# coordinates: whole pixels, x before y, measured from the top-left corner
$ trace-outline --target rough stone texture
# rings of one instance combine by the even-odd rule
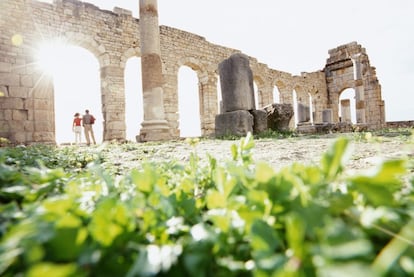
[[[249,132],[256,134],[267,130],[267,125],[266,112],[263,110],[256,110],[255,107],[253,83],[253,77],[248,58],[245,54],[236,53],[223,61],[219,64],[219,69],[221,85],[222,101],[222,114],[216,116],[215,120],[216,130],[216,136],[231,135],[245,135]],[[253,117],[252,121],[246,112],[250,112]]]
[[[264,110],[251,110],[250,112],[253,116],[253,134],[259,134],[267,130],[268,130],[267,117],[267,112]]]
[[[301,104],[303,103],[298,103],[297,106],[298,119],[298,123],[303,123],[310,122],[310,107],[307,105]]]
[[[294,114],[293,108],[291,104],[281,104],[273,103],[273,104],[265,107],[264,110],[266,111],[267,115],[267,125],[269,129],[277,131],[289,131],[289,124]]]
[[[141,60],[142,79],[143,93],[143,104],[145,117],[140,133],[137,137],[137,141],[160,141],[170,139],[169,127],[165,117],[165,111],[163,101],[164,96],[163,88],[164,78],[162,72],[162,66],[160,46],[157,0],[139,0],[140,22]]]
[[[380,128],[385,126],[385,115],[384,102],[381,97],[381,87],[377,78],[375,68],[371,66],[365,48],[355,42],[353,42],[333,49],[329,50],[329,56],[324,71],[326,75],[326,79],[330,100],[329,106],[333,111],[333,122],[339,122],[338,104],[341,93],[348,88],[353,88],[356,93],[356,97],[357,123],[365,124],[371,129]]]
[[[333,121],[332,109],[325,109],[324,111],[323,109],[322,116],[322,123],[332,123]]]
[[[340,122],[348,123],[352,123],[351,116],[351,112],[350,101],[349,99],[345,99],[340,101],[341,109],[341,115]]]
[[[226,59],[219,64],[219,68],[223,108],[223,113],[241,110],[251,110],[255,109],[253,79],[253,75],[250,66],[248,57],[243,54],[237,53],[232,55],[227,59]]]
[[[112,11],[102,10],[91,4],[73,0],[57,0],[52,4],[28,0],[0,0],[0,90],[0,137],[5,137],[15,143],[55,143],[55,117],[53,101],[54,94],[52,80],[38,79],[43,74],[34,64],[33,50],[37,50],[39,41],[58,38],[71,45],[78,46],[90,51],[96,58],[99,64],[101,75],[101,92],[102,114],[104,121],[104,141],[125,140],[125,112],[124,73],[125,65],[129,58],[142,56],[140,44],[140,22],[128,11],[118,8]],[[333,124],[338,122],[338,110],[340,93],[347,88],[362,89],[363,93],[358,92],[359,106],[364,108],[361,114],[369,128],[379,128],[385,124],[384,103],[381,97],[381,88],[375,74],[375,68],[370,66],[366,50],[354,42],[331,49],[324,69],[316,72],[304,72],[299,76],[273,69],[249,56],[249,61],[258,95],[258,109],[273,103],[273,91],[276,86],[280,92],[280,104],[294,104],[293,91],[297,96],[296,102],[308,106],[312,105],[313,123],[322,123],[322,112],[327,109],[333,109]],[[178,71],[181,66],[188,66],[197,73],[199,84],[201,131],[204,137],[215,133],[215,117],[218,113],[218,99],[217,95],[218,65],[232,54],[241,51],[210,43],[201,36],[166,26],[160,26],[160,43],[163,81],[163,104],[170,135],[174,138],[179,138],[178,117]],[[44,102],[41,112],[45,118],[36,113],[35,103]],[[361,78],[356,80],[353,75],[354,63],[361,74]],[[14,120],[13,115],[19,118]]]
[[[305,134],[311,134],[316,133],[317,128],[316,130],[315,124],[313,124],[310,122],[305,122],[301,123],[298,123],[297,127],[297,131],[300,133]]]
[[[235,135],[238,136],[245,136],[248,132],[253,133],[254,118],[252,114],[248,111],[242,110],[234,111],[216,115],[215,120],[215,135],[218,137]]]

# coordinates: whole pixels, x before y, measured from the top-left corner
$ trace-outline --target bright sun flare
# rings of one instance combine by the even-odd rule
[[[36,54],[36,62],[40,68],[45,74],[49,75],[53,75],[58,70],[61,63],[61,58],[64,51],[65,46],[62,41],[57,40],[45,42],[39,45],[38,50]]]

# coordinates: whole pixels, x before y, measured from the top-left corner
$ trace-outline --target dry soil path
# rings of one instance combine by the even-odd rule
[[[111,153],[111,159],[113,163],[124,168],[133,168],[139,166],[144,161],[170,161],[174,160],[185,164],[189,159],[191,153],[195,151],[202,161],[208,161],[207,154],[209,154],[216,158],[219,162],[231,159],[231,145],[240,143],[238,140],[206,140],[202,139],[194,148],[185,140],[159,143],[147,143],[137,144],[127,151],[123,150],[119,150]],[[255,140],[255,146],[252,151],[254,160],[268,162],[276,171],[295,162],[306,164],[312,164],[319,163],[322,155],[335,141],[339,135],[323,135],[319,136],[308,136],[279,139],[259,139]],[[405,157],[412,157],[414,153],[414,145],[410,137],[401,135],[391,136],[375,136],[366,138],[364,134],[349,134],[351,142],[351,157],[345,169],[349,172],[358,171],[372,168],[382,160]]]

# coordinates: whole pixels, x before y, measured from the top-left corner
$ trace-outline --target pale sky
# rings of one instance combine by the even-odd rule
[[[371,65],[376,68],[377,76],[382,87],[382,97],[385,101],[386,121],[414,120],[414,109],[411,102],[414,102],[414,89],[410,86],[414,76],[414,0],[349,0],[345,1],[325,0],[291,0],[287,1],[261,0],[158,0],[159,24],[173,27],[203,36],[210,42],[239,50],[272,68],[298,75],[302,72],[311,72],[323,69],[328,57],[328,50],[355,40],[366,49]],[[90,0],[86,1],[103,9],[112,10],[114,6],[132,10],[134,17],[138,17],[139,0]]]

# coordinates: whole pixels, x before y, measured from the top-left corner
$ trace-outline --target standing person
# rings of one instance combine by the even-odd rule
[[[89,113],[89,110],[85,110],[85,113],[82,118],[82,124],[83,124],[86,141],[88,146],[90,145],[90,138],[92,138],[93,144],[97,144],[96,143],[92,126],[94,124],[95,120],[94,116],[93,115]]]
[[[81,143],[81,135],[82,125],[81,127],[82,118],[81,118],[79,113],[75,113],[74,118],[72,125],[72,130],[75,134],[75,143],[76,145],[80,143]]]

